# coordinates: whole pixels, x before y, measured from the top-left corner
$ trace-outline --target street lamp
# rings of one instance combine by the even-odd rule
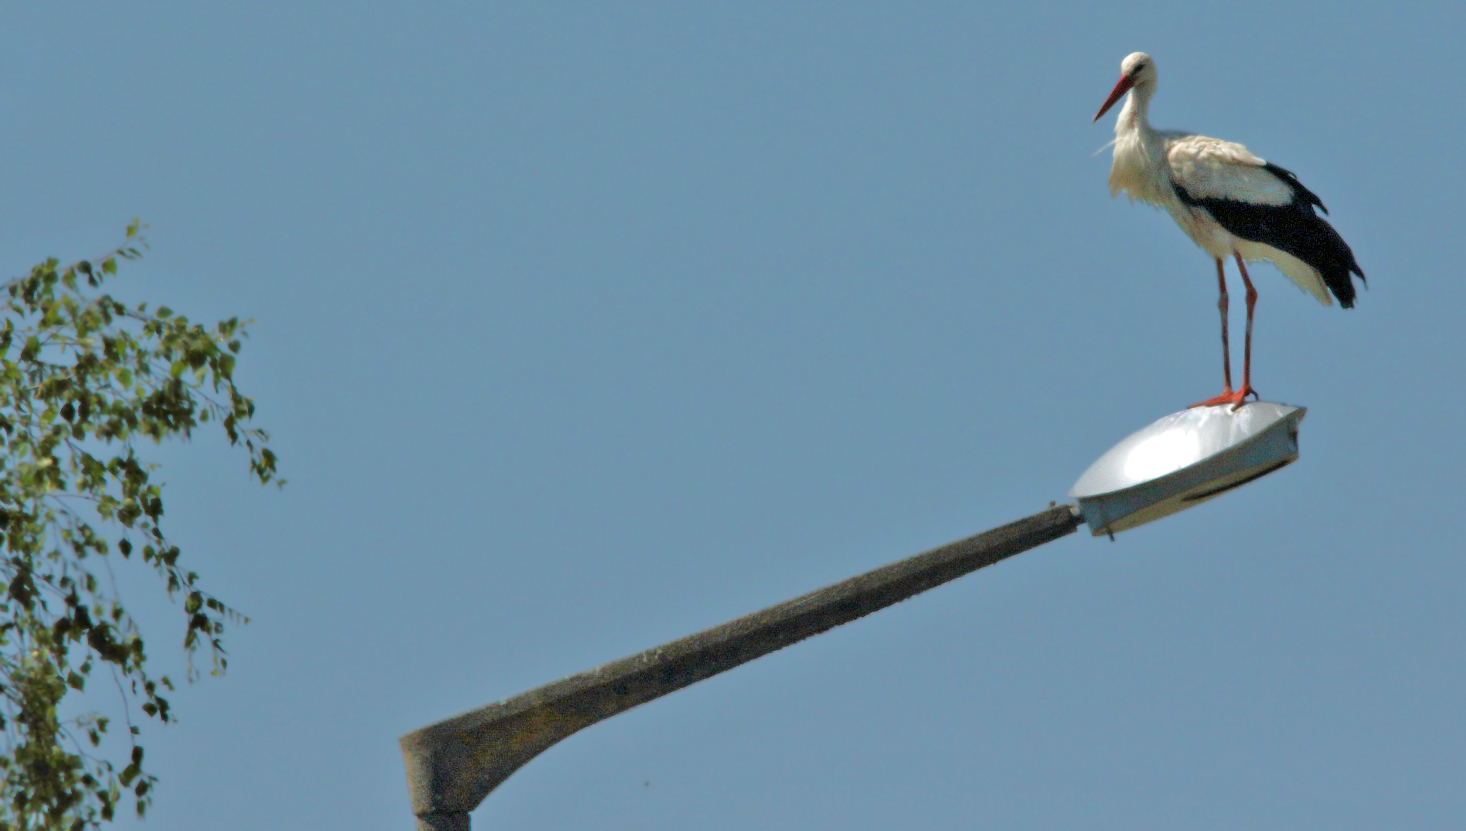
[[[1113,534],[1174,513],[1279,469],[1298,457],[1297,432],[1305,409],[1260,401],[1234,410],[1226,406],[1189,409],[1161,419],[1125,439],[1091,465],[1071,491],[1079,506],[1054,506],[1026,518],[890,564],[712,628],[428,726],[401,736],[411,802],[419,831],[469,831],[469,812],[515,771],[555,743],[592,724],[1072,532],[1087,521],[1095,535]]]

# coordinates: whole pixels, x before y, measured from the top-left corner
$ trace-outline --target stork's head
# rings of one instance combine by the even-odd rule
[[[1121,97],[1134,88],[1142,88],[1147,94],[1153,91],[1157,80],[1157,73],[1153,59],[1148,54],[1141,52],[1133,52],[1121,62],[1121,77],[1109,96],[1094,117],[1094,121],[1103,116]]]

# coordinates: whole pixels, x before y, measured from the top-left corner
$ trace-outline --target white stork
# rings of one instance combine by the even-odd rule
[[[1350,273],[1366,278],[1345,241],[1313,208],[1327,212],[1319,198],[1299,182],[1293,173],[1258,157],[1241,144],[1183,132],[1155,130],[1147,120],[1148,106],[1157,86],[1157,69],[1149,55],[1136,51],[1122,61],[1120,79],[1095,116],[1096,122],[1128,91],[1128,97],[1118,116],[1109,185],[1112,196],[1123,190],[1130,197],[1166,209],[1193,241],[1215,259],[1219,286],[1225,385],[1223,394],[1192,406],[1242,405],[1248,395],[1257,396],[1249,381],[1253,312],[1257,296],[1244,261],[1268,259],[1301,288],[1329,306],[1331,292],[1345,309],[1352,307],[1356,294]],[[1223,262],[1228,256],[1235,258],[1246,288],[1247,321],[1242,383],[1234,392],[1231,381],[1228,341],[1228,299]]]

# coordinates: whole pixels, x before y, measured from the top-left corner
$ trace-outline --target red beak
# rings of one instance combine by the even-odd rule
[[[1134,78],[1130,76],[1122,76],[1095,116],[1092,122],[1097,120],[1101,117],[1123,96],[1132,88],[1135,82]]]

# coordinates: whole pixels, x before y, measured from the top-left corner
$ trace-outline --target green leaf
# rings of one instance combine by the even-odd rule
[[[157,693],[174,688],[167,676],[152,677],[143,637],[108,571],[133,567],[155,572],[184,622],[189,681],[201,677],[192,660],[200,647],[210,652],[211,675],[228,668],[222,640],[227,622],[249,623],[245,617],[210,594],[161,527],[167,494],[139,436],[160,441],[218,430],[229,443],[243,443],[251,476],[273,482],[276,462],[267,433],[253,425],[254,402],[234,386],[233,375],[244,337],[243,325],[233,316],[207,328],[164,305],[128,304],[94,290],[146,247],[141,221],[127,227],[127,244],[99,258],[63,267],[51,258],[6,285],[0,322],[0,538],[0,693],[0,791],[0,827],[92,827],[111,818],[127,787],[140,816],[152,797],[154,779],[143,767],[142,729],[133,718],[139,711],[161,725],[174,721],[169,701]],[[66,698],[83,692],[94,668],[104,665],[116,675],[129,716],[128,735],[136,742],[126,763],[101,741],[109,720]],[[115,550],[122,556],[97,577],[92,557]],[[77,742],[84,734],[94,756],[81,755]]]

